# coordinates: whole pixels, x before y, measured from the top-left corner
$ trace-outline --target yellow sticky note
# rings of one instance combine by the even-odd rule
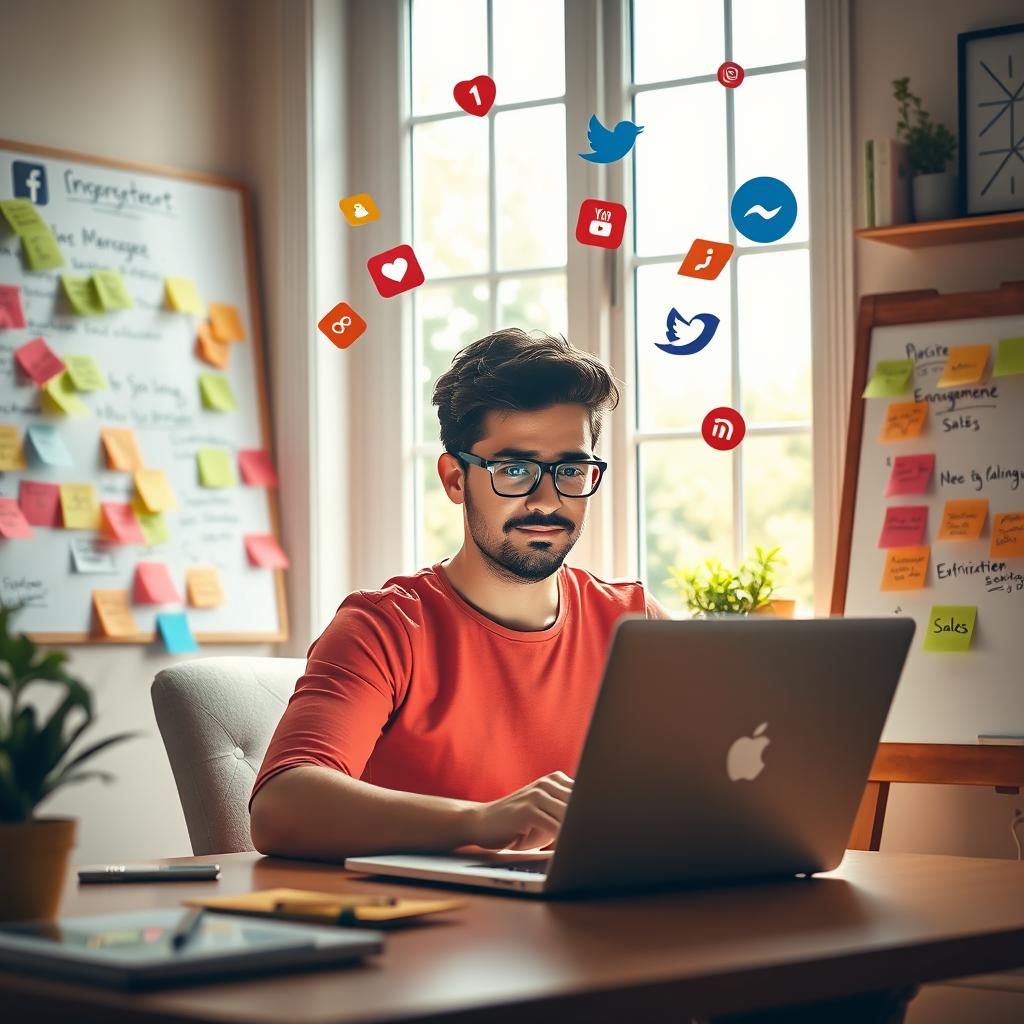
[[[202,373],[198,376],[203,407],[216,411],[234,411],[236,407],[235,399],[229,383],[226,377],[208,373]]]
[[[44,400],[49,402],[50,411],[58,412],[71,416],[85,416],[90,415],[90,409],[78,396],[68,372],[65,370],[51,378],[42,386],[41,390],[44,396]]]
[[[165,285],[168,303],[175,311],[204,315],[205,311],[193,281],[187,279],[168,276],[165,280]]]
[[[223,488],[234,487],[236,483],[232,456],[228,450],[216,448],[200,448],[197,453],[197,460],[200,482],[203,487],[212,488]]]
[[[107,380],[91,355],[85,354],[63,356],[67,374],[77,391],[85,391],[108,390]]]
[[[101,429],[101,436],[107,458],[107,465],[109,469],[120,471],[134,471],[145,467],[133,428],[125,428],[107,427]]]
[[[99,529],[101,524],[101,511],[96,495],[95,487],[91,484],[60,484],[59,488],[64,527],[68,529]]]
[[[996,513],[993,517],[992,536],[990,551],[991,557],[1000,559],[1011,558],[1024,558],[1024,511]]]
[[[150,512],[142,500],[138,495],[134,495],[131,501],[132,511],[142,531],[146,544],[152,546],[167,543],[169,539],[169,532],[162,512]]]
[[[216,339],[222,342],[244,341],[246,336],[238,308],[233,305],[210,302],[209,307],[209,317],[212,331]]]
[[[926,628],[923,649],[936,652],[962,652],[970,649],[975,626],[977,609],[973,606],[947,606],[940,605],[931,607]]]
[[[120,273],[115,270],[103,270],[94,272],[92,276],[96,291],[101,304],[105,310],[131,309],[134,305],[130,294]]]
[[[65,265],[65,261],[56,239],[50,230],[45,225],[27,230],[21,236],[22,247],[26,262],[31,270],[37,271],[57,268]]]
[[[218,607],[224,602],[224,596],[217,571],[214,567],[197,566],[186,568],[186,584],[188,600],[192,606],[201,608]]]
[[[139,632],[131,612],[129,591],[125,590],[94,590],[92,593],[93,605],[101,631],[105,636],[115,638],[136,636]]]
[[[11,199],[0,200],[0,210],[13,231],[21,237],[26,231],[39,230],[49,230],[39,213],[37,206],[27,198],[15,198]]]
[[[946,501],[942,519],[937,536],[941,540],[976,540],[981,536],[988,510],[988,499],[953,499]]]
[[[15,425],[0,425],[0,471],[17,471],[26,469],[23,444],[20,428]]]
[[[93,281],[91,277],[81,277],[68,274],[62,274],[61,279],[65,294],[73,310],[80,315],[101,315],[104,311]]]
[[[219,369],[227,370],[230,360],[230,343],[219,341],[213,335],[212,329],[208,323],[204,322],[199,324],[197,330],[196,353],[199,358]]]
[[[879,440],[883,442],[894,442],[918,437],[922,432],[928,412],[927,402],[889,403],[886,419]]]
[[[984,374],[991,350],[991,344],[960,346],[951,347],[942,375],[937,383],[937,387],[949,387],[980,382]]]
[[[921,589],[925,586],[930,550],[928,546],[891,548],[886,551],[886,561],[880,591],[901,591]]]
[[[907,391],[914,366],[912,358],[902,360],[885,360],[879,361],[862,395],[866,398],[877,397],[895,397],[903,394]]]
[[[148,512],[162,512],[176,506],[176,498],[163,471],[158,469],[140,469],[135,471],[134,479],[138,494]]]

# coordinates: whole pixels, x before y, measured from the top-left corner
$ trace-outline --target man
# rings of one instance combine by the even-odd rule
[[[308,662],[269,746],[250,799],[252,841],[262,853],[331,860],[369,853],[451,850],[464,845],[521,850],[552,845],[563,819],[614,624],[626,612],[669,617],[638,582],[610,583],[563,563],[583,530],[589,502],[607,466],[596,457],[604,412],[615,407],[620,393],[606,365],[560,338],[506,328],[461,350],[433,389],[443,448],[436,467],[449,499],[463,506],[464,542],[455,556],[409,576],[392,577],[380,590],[351,593],[307,654]]]

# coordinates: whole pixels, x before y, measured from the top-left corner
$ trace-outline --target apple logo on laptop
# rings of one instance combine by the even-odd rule
[[[768,722],[763,722],[754,732],[752,736],[743,736],[734,741],[727,754],[727,772],[731,781],[747,780],[751,781],[757,778],[765,767],[762,757],[765,748],[770,742],[769,738],[763,735],[768,726]]]

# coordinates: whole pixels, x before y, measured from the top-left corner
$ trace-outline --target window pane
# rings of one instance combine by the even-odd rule
[[[808,240],[806,73],[802,70],[748,77],[736,91],[735,114],[736,135],[735,148],[737,186],[755,176],[771,176],[781,179],[792,189],[797,199],[798,213],[793,228],[781,241],[785,243]],[[748,239],[740,238],[743,245],[757,245]]]
[[[426,279],[483,271],[488,268],[488,130],[486,120],[467,116],[418,126],[413,129],[414,246]]]
[[[431,114],[458,109],[453,97],[455,83],[487,73],[486,0],[411,0],[411,79],[412,97],[411,108],[413,115]]]
[[[797,598],[799,607],[809,614],[813,609],[813,545],[811,440],[808,434],[773,436],[748,434],[742,445],[746,531],[745,555],[753,554],[756,544],[766,548],[781,546],[780,556],[787,560],[779,575],[779,598]]]
[[[439,441],[437,410],[431,403],[432,388],[439,375],[448,369],[456,351],[489,333],[488,283],[467,281],[452,285],[423,285],[414,292],[414,325],[416,345],[416,367],[420,408],[418,419],[417,441]]]
[[[549,106],[495,114],[495,138],[498,233],[498,269],[506,269],[539,266],[557,266],[566,264],[566,204],[565,109],[563,103]]]
[[[497,88],[497,103],[501,104],[560,96],[565,92],[564,8],[562,3],[551,0],[493,0],[494,77]]]
[[[498,302],[497,327],[520,327],[525,330],[541,330],[551,333],[567,335],[568,325],[566,279],[563,274],[516,278],[505,278],[498,283]]]
[[[635,121],[646,128],[635,143],[635,221],[638,256],[648,256],[679,252],[680,260],[695,237],[728,240],[728,192],[725,106],[725,90],[716,82],[641,93],[635,99]]]
[[[636,273],[637,411],[640,430],[679,428],[699,430],[704,415],[715,406],[732,404],[730,385],[731,376],[729,276],[725,271],[714,281],[693,280],[677,274],[678,263],[640,266]],[[702,351],[691,355],[676,355],[656,349],[655,343],[667,343],[666,322],[673,307],[688,320],[699,314],[712,313],[721,320],[713,339]]]
[[[724,58],[724,14],[721,0],[633,0],[634,81],[638,83],[673,80],[715,73]]]
[[[418,506],[420,520],[418,524],[416,566],[432,565],[448,556],[455,554],[462,544],[463,534],[462,506],[451,503],[444,490],[437,473],[435,456],[417,458]]]
[[[732,0],[733,59],[746,69],[754,67],[804,60],[805,56],[805,21],[804,0]]]
[[[733,559],[732,494],[732,455],[714,450],[701,439],[645,442],[638,448],[641,518],[647,555],[641,567],[641,576],[659,601],[672,608],[681,609],[686,605],[678,591],[670,582],[670,566],[691,567],[710,557],[718,557],[729,565]]]
[[[793,251],[755,253],[741,257],[738,262],[739,342],[743,415],[748,423],[790,420],[809,420],[811,416],[811,366],[809,261],[807,249]]]

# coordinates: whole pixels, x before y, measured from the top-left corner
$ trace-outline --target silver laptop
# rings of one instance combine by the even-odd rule
[[[553,851],[385,855],[347,858],[345,868],[374,874],[542,895],[624,890],[761,878],[781,878],[832,870],[842,858],[916,624],[909,618],[847,618],[788,620],[761,618],[667,621],[628,616],[617,622],[563,824]]]

